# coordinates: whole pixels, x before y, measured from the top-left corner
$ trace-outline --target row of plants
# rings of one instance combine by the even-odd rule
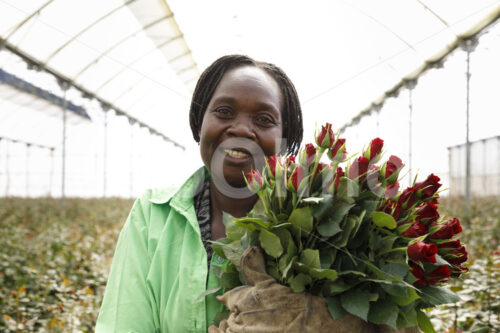
[[[0,304],[2,318],[0,325],[0,332],[93,332],[107,278],[109,268],[118,234],[132,204],[131,200],[117,199],[66,199],[64,215],[59,200],[50,198],[35,199],[1,198],[0,203]]]
[[[132,204],[132,200],[120,199],[66,199],[64,216],[58,199],[48,198],[33,199],[15,198],[0,198],[0,332],[92,332],[96,321],[117,237]],[[455,304],[441,306],[427,313],[438,332],[500,332],[500,197],[474,198],[468,217],[461,199],[450,199],[443,196],[440,201],[440,213],[459,217],[464,230],[460,237],[469,252],[469,273],[463,274],[461,279],[454,282],[453,290],[459,294],[462,300]]]

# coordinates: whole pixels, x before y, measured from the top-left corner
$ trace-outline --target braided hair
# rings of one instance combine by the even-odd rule
[[[199,135],[201,128],[204,115],[207,107],[217,87],[225,73],[235,68],[245,66],[254,66],[263,70],[271,76],[277,82],[283,97],[283,104],[282,117],[283,123],[282,130],[282,134],[286,139],[287,147],[283,147],[280,153],[290,155],[296,155],[300,146],[302,140],[303,132],[302,111],[297,93],[293,84],[286,74],[280,68],[273,64],[257,61],[245,55],[227,55],[218,59],[209,66],[201,75],[195,88],[191,102],[190,111],[190,124],[193,135],[196,142],[200,141]]]

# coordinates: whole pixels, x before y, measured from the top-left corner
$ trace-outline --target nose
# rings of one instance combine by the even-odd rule
[[[255,139],[256,137],[255,133],[251,119],[247,119],[247,117],[239,117],[233,121],[230,125],[226,132],[228,136],[233,137],[240,137],[252,139]]]

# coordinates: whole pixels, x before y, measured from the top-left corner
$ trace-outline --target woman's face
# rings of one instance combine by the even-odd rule
[[[215,180],[224,181],[231,187],[241,188],[245,186],[242,171],[246,173],[253,168],[261,170],[266,157],[274,154],[279,151],[282,135],[282,96],[278,84],[271,76],[261,69],[251,66],[246,66],[233,69],[227,72],[220,81],[208,105],[204,115],[200,132],[200,150],[203,161]]]

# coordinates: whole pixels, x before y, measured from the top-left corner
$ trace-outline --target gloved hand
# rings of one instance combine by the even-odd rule
[[[270,276],[266,273],[264,258],[261,251],[258,247],[250,247],[244,252],[240,261],[240,267],[247,285],[235,288],[218,297],[219,301],[229,308],[230,314],[228,319],[222,320],[218,328],[214,326],[209,326],[209,333],[225,333],[258,332],[266,333],[281,332],[335,332],[340,333],[403,332],[407,333],[420,332],[417,328],[402,330],[394,330],[387,326],[368,323],[357,317],[347,314],[342,318],[335,320],[331,317],[324,298],[313,296],[307,293],[295,293],[289,288],[279,284]]]

